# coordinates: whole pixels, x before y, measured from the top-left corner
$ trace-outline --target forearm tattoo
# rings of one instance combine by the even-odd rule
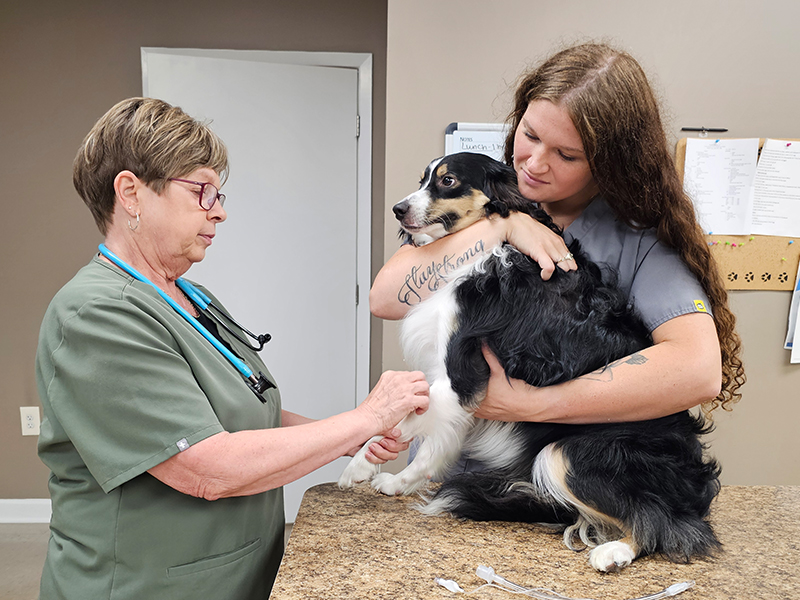
[[[433,261],[428,265],[415,265],[406,276],[405,280],[398,293],[398,301],[409,306],[417,304],[422,300],[422,293],[434,292],[448,281],[448,276],[465,264],[484,253],[485,249],[483,240],[478,240],[475,245],[461,254],[445,255],[441,261]]]
[[[582,377],[593,381],[608,382],[613,381],[613,372],[615,368],[622,364],[637,365],[645,364],[649,358],[638,352],[611,363],[605,367],[585,375]]]

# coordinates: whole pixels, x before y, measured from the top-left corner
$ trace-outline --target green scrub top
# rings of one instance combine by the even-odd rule
[[[41,599],[112,600],[203,599],[267,599],[283,552],[284,517],[282,488],[256,495],[208,501],[180,493],[152,477],[147,470],[215,433],[280,427],[280,397],[276,388],[265,392],[266,404],[259,401],[233,366],[148,285],[137,281],[97,256],[57,293],[44,316],[36,359],[36,375],[43,411],[38,455],[52,472],[49,482],[52,504],[51,535],[41,583]],[[273,379],[256,354],[222,330],[220,334],[252,370]]]

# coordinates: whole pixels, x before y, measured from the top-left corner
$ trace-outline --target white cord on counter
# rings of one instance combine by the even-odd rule
[[[519,594],[543,600],[590,600],[588,599],[573,599],[544,588],[527,588],[511,582],[495,573],[493,568],[481,564],[476,570],[476,576],[488,582],[469,592],[465,592],[455,581],[438,577],[434,579],[436,583],[455,593],[471,594],[487,586],[495,587],[515,594]],[[635,598],[630,600],[658,600],[669,597],[675,596],[695,586],[695,581],[687,581],[674,584],[656,593]]]

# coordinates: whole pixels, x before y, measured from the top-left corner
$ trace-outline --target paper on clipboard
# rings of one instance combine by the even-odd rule
[[[769,236],[800,237],[800,143],[789,140],[766,139],[759,155],[759,138],[743,139],[688,139],[685,143],[684,188],[694,203],[699,222],[706,232],[721,235],[744,235],[755,234]]]
[[[751,233],[753,182],[757,166],[759,138],[744,139],[725,139],[717,140],[687,139],[684,179],[684,187],[694,203],[699,222],[706,232],[729,235],[745,235]]]
[[[767,139],[762,148],[753,184],[753,212],[751,233],[766,235],[787,236],[791,237],[800,236],[800,143],[785,140]]]

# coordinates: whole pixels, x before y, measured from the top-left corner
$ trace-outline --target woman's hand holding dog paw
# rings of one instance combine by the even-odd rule
[[[387,436],[383,437],[380,441],[369,444],[368,450],[364,457],[373,464],[380,464],[397,459],[400,452],[408,449],[410,441],[400,441],[401,431],[395,427]]]
[[[374,424],[374,433],[382,434],[388,438],[394,438],[391,434],[397,424],[410,413],[422,414],[427,410],[429,399],[429,386],[423,373],[418,371],[410,372],[398,372],[388,371],[383,373],[380,379],[367,398],[357,409],[369,418]],[[395,452],[393,444],[388,444],[383,448],[391,453]],[[383,454],[379,449],[378,455]]]
[[[394,428],[384,437],[379,439],[373,438],[366,443],[367,448],[364,457],[368,462],[375,464],[382,464],[397,459],[400,453],[408,449],[411,440],[405,441],[401,441],[401,432],[399,428]],[[346,456],[354,457],[364,446],[356,446],[347,453]]]

